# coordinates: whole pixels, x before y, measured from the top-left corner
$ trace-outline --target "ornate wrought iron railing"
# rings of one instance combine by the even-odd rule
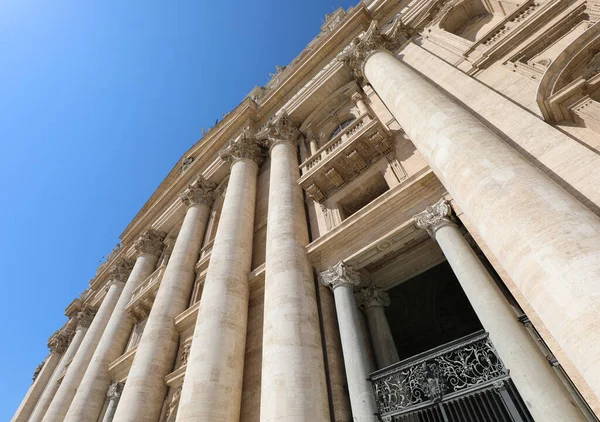
[[[508,370],[502,362],[486,333],[481,331],[410,358],[371,374],[370,378],[377,402],[380,420],[387,422],[419,422],[423,421],[446,422],[488,421],[493,422],[528,422],[533,421],[510,379]]]

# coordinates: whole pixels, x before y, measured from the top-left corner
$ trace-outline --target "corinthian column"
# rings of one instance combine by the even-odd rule
[[[107,292],[75,356],[70,364],[64,377],[43,419],[44,422],[50,422],[63,421],[95,351],[123,289],[127,277],[132,267],[131,263],[124,259],[118,258],[109,270],[109,280],[107,284]]]
[[[519,322],[510,305],[485,268],[451,219],[451,207],[444,199],[415,216],[416,226],[426,230],[439,245],[453,270],[473,308],[506,366],[510,370],[511,378],[519,391],[535,421],[560,422],[564,421],[583,422],[585,419],[571,400],[570,396],[533,340]]]
[[[254,139],[245,130],[236,141],[230,143],[227,149],[220,156],[231,163],[230,177],[212,250],[201,299],[178,410],[176,421],[238,422],[240,415],[249,294],[247,279],[251,264],[257,175],[262,152]]]
[[[66,416],[65,421],[72,422],[96,422],[102,410],[105,400],[105,395],[111,380],[108,369],[109,364],[123,354],[131,331],[133,327],[133,322],[125,312],[125,308],[131,299],[133,291],[154,271],[158,257],[162,250],[164,234],[148,228],[135,242],[137,258],[100,341],[96,349]]]
[[[367,317],[368,324],[371,337],[371,341],[374,351],[377,363],[379,369],[384,368],[398,362],[399,358],[391,331],[383,308],[389,306],[390,302],[388,294],[373,284],[362,290],[358,296],[359,307],[363,309]]]
[[[360,321],[360,317],[353,291],[355,287],[360,285],[360,278],[357,272],[343,262],[339,263],[320,274],[321,282],[333,290],[339,327],[351,406],[354,422],[376,422],[378,411],[372,387],[368,379],[370,366]]]
[[[102,422],[112,422],[121,394],[123,387],[123,383],[115,382],[109,386],[106,395],[109,401],[106,411],[103,417]]]
[[[123,422],[154,422],[158,420],[167,389],[164,378],[173,368],[179,342],[179,336],[173,319],[187,308],[195,277],[195,268],[211,208],[214,201],[216,185],[200,176],[181,194],[181,199],[188,208],[185,217],[148,318],[114,417],[114,421]]]
[[[284,111],[257,136],[265,139],[270,148],[271,161],[267,229],[262,364],[260,421],[265,421],[301,420],[324,421],[329,419],[329,408],[315,287],[311,266],[308,261],[305,248],[308,243],[308,234],[301,187],[297,183],[299,176],[297,145],[298,131]]]
[[[39,399],[28,421],[31,422],[40,422],[48,409],[59,387],[58,379],[64,371],[66,367],[72,360],[76,354],[85,335],[93,319],[95,312],[85,305],[76,317],[77,319],[77,327],[70,337],[70,341],[67,348],[42,394]]]
[[[461,105],[389,52],[378,48],[395,49],[401,28],[392,28],[392,38],[379,34],[373,24],[346,59],[362,66],[362,72],[480,235],[498,261],[596,395],[600,396],[600,256],[600,218],[557,185],[541,171],[500,138]]]
[[[52,379],[53,373],[59,369],[61,359],[68,345],[70,337],[66,330],[62,329],[55,332],[50,338],[48,342],[50,353],[42,363],[35,370],[31,386],[16,412],[10,422],[24,422],[28,421],[31,414],[47,386]]]

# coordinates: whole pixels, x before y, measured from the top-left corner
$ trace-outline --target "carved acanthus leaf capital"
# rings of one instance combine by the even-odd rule
[[[120,382],[114,382],[109,386],[106,394],[109,400],[115,400],[120,398],[123,388],[124,384]]]
[[[264,155],[263,150],[255,137],[250,134],[247,128],[242,131],[240,136],[234,140],[231,140],[226,148],[219,153],[220,158],[232,164],[239,160],[252,160],[259,166],[262,162]]]
[[[281,113],[272,120],[267,123],[266,128],[261,131],[256,135],[257,139],[261,140],[267,147],[271,148],[275,143],[282,142],[289,142],[297,146],[299,136],[300,132],[295,123],[291,119],[284,109]]]
[[[331,288],[334,289],[342,285],[358,286],[362,282],[359,273],[350,266],[341,261],[327,270],[320,273],[319,277],[322,284]]]
[[[360,84],[364,78],[362,67],[365,60],[372,52],[379,50],[387,50],[391,52],[395,52],[412,37],[413,30],[404,25],[399,17],[393,24],[391,29],[385,34],[381,33],[377,26],[377,20],[372,21],[368,29],[363,33],[362,37],[356,37],[352,42],[352,47],[338,59],[351,68],[353,75]]]
[[[198,205],[205,205],[210,208],[213,204],[216,196],[215,190],[217,186],[214,182],[210,182],[200,175],[196,179],[192,184],[188,185],[188,187],[180,196],[181,201],[187,206]]]
[[[448,201],[442,198],[435,204],[426,208],[425,210],[413,217],[416,226],[427,231],[430,236],[435,239],[435,234],[438,229],[444,226],[454,224],[451,217],[452,209]]]
[[[145,254],[150,254],[158,257],[162,251],[164,246],[163,241],[166,235],[165,233],[151,228],[149,228],[139,236],[139,238],[134,242],[134,247],[138,255]]]
[[[366,288],[357,293],[356,297],[358,306],[365,310],[370,307],[377,306],[381,307],[385,307],[389,306],[390,302],[389,295],[384,291],[376,286],[372,284]]]
[[[32,383],[35,382],[45,363],[47,358],[46,358],[38,365],[34,371],[32,378]]]
[[[134,263],[127,259],[123,258],[119,258],[114,261],[109,269],[109,282],[126,282],[133,267]]]
[[[48,347],[52,353],[56,353],[60,354],[64,353],[68,345],[70,340],[69,335],[66,331],[61,329],[56,331],[48,340]]]
[[[77,319],[78,317],[78,325],[79,327],[88,328],[91,324],[95,316],[96,312],[96,310],[87,305],[84,305],[81,310],[78,314]]]

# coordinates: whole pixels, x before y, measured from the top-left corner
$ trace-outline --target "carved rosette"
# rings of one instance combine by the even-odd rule
[[[87,305],[83,305],[82,309],[78,314],[77,316],[78,320],[78,327],[88,328],[91,324],[95,316],[96,312],[96,310]]]
[[[372,21],[368,29],[363,33],[362,37],[356,37],[352,42],[351,48],[338,59],[349,66],[355,79],[360,83],[362,83],[364,76],[362,69],[365,59],[373,52],[379,50],[387,50],[391,52],[395,52],[404,44],[409,40],[412,35],[413,30],[405,26],[398,17],[387,34],[382,34],[377,27],[377,20]]]
[[[129,260],[122,258],[118,258],[120,259],[115,260],[109,269],[109,282],[126,282],[132,269],[134,264]]]
[[[413,217],[415,224],[418,228],[426,230],[429,235],[435,240],[435,233],[442,227],[449,225],[454,225],[451,217],[452,209],[448,201],[443,198],[432,206],[427,207],[424,211],[418,214]]]
[[[242,131],[240,136],[234,140],[231,140],[226,148],[219,153],[220,158],[232,164],[239,160],[253,160],[257,165],[261,164],[264,157],[263,151],[257,139],[249,134],[249,130],[247,128]]]
[[[161,253],[164,245],[163,241],[166,235],[164,232],[158,231],[151,228],[141,234],[139,238],[134,242],[134,247],[138,255],[145,254],[150,254],[158,257]]]
[[[114,382],[109,386],[106,394],[109,400],[117,400],[120,398],[123,388],[124,384],[120,382]]]
[[[69,334],[62,330],[58,330],[49,338],[48,343],[48,347],[52,353],[60,354],[64,353],[69,344]]]
[[[181,201],[187,206],[198,205],[204,205],[211,209],[216,197],[216,193],[215,190],[217,186],[216,184],[207,180],[201,175],[196,178],[192,184],[188,185],[188,187],[180,196]]]
[[[385,307],[389,306],[390,302],[389,295],[384,291],[373,284],[362,290],[356,295],[357,303],[360,308],[364,310],[368,309],[370,307]]]
[[[291,143],[295,146],[297,146],[300,132],[285,110],[283,110],[279,115],[267,123],[266,128],[257,134],[257,138],[261,140],[266,147],[271,148],[276,144],[282,142],[287,142]]]
[[[341,261],[327,270],[320,273],[319,277],[322,284],[333,289],[343,285],[356,286],[360,285],[361,279],[359,273],[350,266]]]

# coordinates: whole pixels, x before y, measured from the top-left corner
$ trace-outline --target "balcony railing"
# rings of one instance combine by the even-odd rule
[[[369,122],[373,120],[369,114],[366,113],[359,116],[355,121],[350,124],[339,133],[320,148],[310,157],[301,164],[301,169],[302,175],[306,173],[320,162],[333,153],[346,141],[352,137],[357,132]]]
[[[492,422],[529,422],[533,421],[510,379],[509,372],[502,362],[486,333],[478,332],[403,361],[373,373],[370,377],[377,402],[380,419],[386,422],[410,422],[414,421],[449,422],[483,421]]]

